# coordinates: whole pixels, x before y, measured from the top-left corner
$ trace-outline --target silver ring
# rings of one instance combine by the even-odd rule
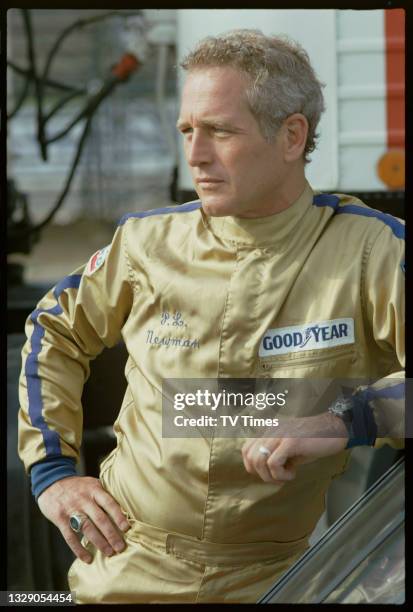
[[[266,447],[264,446],[260,446],[258,450],[259,452],[260,453],[265,456],[269,456],[271,455],[271,451]]]
[[[81,531],[86,518],[89,518],[84,514],[76,512],[74,512],[70,515],[69,519],[69,523],[72,530],[76,533],[80,533]]]

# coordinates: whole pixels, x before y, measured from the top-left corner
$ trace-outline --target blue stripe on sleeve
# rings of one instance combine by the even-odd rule
[[[405,226],[397,219],[391,215],[382,212],[374,209],[364,208],[360,206],[354,205],[345,205],[337,210],[337,214],[354,214],[367,217],[374,217],[380,220],[390,227],[394,235],[398,238],[405,239]]]
[[[61,454],[60,440],[57,432],[50,429],[44,419],[43,412],[43,402],[41,392],[41,380],[38,373],[39,364],[38,359],[42,346],[42,340],[44,336],[45,330],[38,320],[39,315],[43,313],[58,315],[62,313],[62,308],[58,302],[55,306],[49,309],[36,309],[30,316],[34,326],[33,332],[31,338],[31,351],[27,358],[25,366],[25,375],[27,380],[28,400],[28,412],[32,425],[40,429],[42,433],[47,457]],[[65,278],[56,285],[53,293],[56,300],[57,301],[63,291],[69,288],[78,288],[82,277],[81,275],[73,275]]]
[[[201,203],[200,199],[195,201],[191,202],[181,205],[161,208],[133,213],[129,213],[123,216],[120,220],[118,224],[120,226],[124,224],[128,219],[133,218],[142,218],[159,215],[181,213],[190,212],[197,209],[201,208]]]
[[[313,205],[318,207],[322,207],[329,206],[336,210],[338,209],[340,201],[339,197],[334,195],[321,193],[314,196],[313,201]]]
[[[385,387],[381,389],[376,389],[369,387],[360,391],[356,392],[355,397],[356,397],[363,402],[366,403],[376,399],[405,399],[405,381],[400,382],[400,383]]]
[[[401,383],[381,389],[377,390],[372,388],[367,388],[364,392],[367,402],[376,399],[404,399],[405,395],[405,381],[401,382]]]
[[[405,226],[396,218],[391,215],[374,209],[368,208],[353,204],[344,205],[340,208],[339,204],[340,200],[338,196],[327,194],[316,194],[313,199],[313,205],[320,207],[329,206],[333,208],[336,214],[353,214],[368,217],[373,217],[378,219],[390,227],[394,235],[398,238],[405,239]]]
[[[36,501],[42,492],[48,487],[55,482],[69,476],[76,476],[77,474],[75,467],[75,458],[61,456],[59,457],[51,457],[33,465],[30,471],[30,475],[32,487],[32,492],[35,497]]]

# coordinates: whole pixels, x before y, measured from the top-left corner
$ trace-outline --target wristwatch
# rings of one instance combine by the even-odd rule
[[[351,398],[346,398],[341,395],[334,401],[334,403],[328,407],[328,412],[337,416],[341,418],[345,425],[349,436],[349,441],[353,436],[353,429],[352,425],[353,419],[353,402]]]

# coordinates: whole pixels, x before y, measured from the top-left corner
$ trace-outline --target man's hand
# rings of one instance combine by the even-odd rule
[[[269,437],[250,439],[245,443],[242,449],[243,462],[248,473],[258,475],[263,481],[282,485],[296,477],[296,465],[311,462],[319,458],[336,454],[345,449],[348,439],[347,429],[341,418],[328,412],[317,416],[289,419],[273,437]],[[260,447],[268,448],[269,454],[265,455],[259,451]],[[282,436],[285,429],[285,437]]]
[[[88,540],[94,544],[105,555],[109,556],[124,549],[125,543],[120,531],[127,531],[129,525],[119,505],[103,488],[99,480],[95,478],[70,476],[56,482],[42,492],[38,499],[39,508],[46,517],[58,527],[70,548],[78,558],[87,563],[92,562],[92,556],[81,544],[77,535],[71,528],[69,524],[70,515],[75,511],[87,515],[82,527],[82,532]]]

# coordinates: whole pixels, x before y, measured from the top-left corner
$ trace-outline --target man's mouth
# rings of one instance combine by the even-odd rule
[[[210,177],[207,177],[203,178],[199,178],[198,177],[197,182],[222,182],[221,179],[214,178]]]
[[[223,183],[223,181],[219,179],[211,178],[200,178],[202,179],[197,179],[196,182],[200,187],[205,188],[212,188],[222,183]]]

